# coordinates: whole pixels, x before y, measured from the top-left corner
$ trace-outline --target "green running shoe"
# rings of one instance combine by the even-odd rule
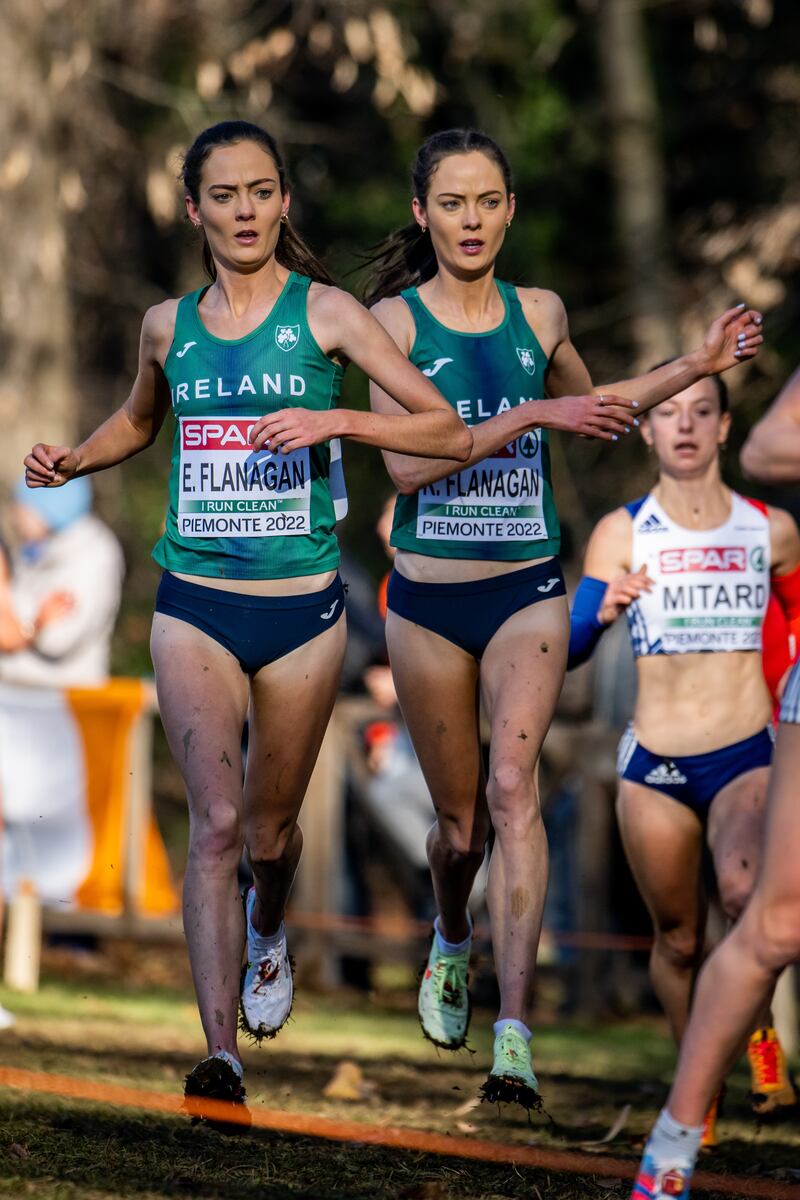
[[[543,1108],[538,1083],[532,1067],[530,1045],[518,1030],[508,1024],[495,1039],[493,1068],[480,1090],[481,1099],[493,1103],[518,1103],[529,1112]]]
[[[457,954],[445,954],[439,949],[437,936],[434,931],[429,957],[422,974],[418,998],[418,1012],[423,1034],[438,1047],[449,1050],[456,1050],[465,1045],[471,1012],[471,1001],[468,985],[468,974],[470,954],[470,945]]]

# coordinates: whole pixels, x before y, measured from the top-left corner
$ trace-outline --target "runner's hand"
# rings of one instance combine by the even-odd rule
[[[552,402],[554,416],[546,421],[547,428],[558,429],[602,440],[618,440],[619,435],[626,434],[639,423],[636,417],[636,403],[610,394],[589,394],[578,396],[562,396]]]
[[[266,449],[286,453],[323,442],[336,435],[332,419],[333,410],[320,411],[294,407],[280,410],[259,419],[254,425],[251,432],[251,441],[255,450]]]
[[[37,443],[24,461],[25,471],[25,482],[29,488],[62,486],[74,476],[79,466],[79,460],[74,451],[64,446],[55,446]]]
[[[763,341],[763,317],[759,311],[750,309],[741,304],[724,313],[711,324],[706,334],[701,352],[704,357],[706,374],[718,374],[746,360],[756,356]]]
[[[646,565],[642,565],[637,572],[620,576],[609,583],[597,614],[598,620],[605,625],[611,625],[625,609],[644,592],[651,592],[654,586],[654,581],[647,575]]]

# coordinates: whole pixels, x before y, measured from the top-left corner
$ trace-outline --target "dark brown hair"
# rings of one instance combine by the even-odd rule
[[[364,302],[371,306],[386,297],[398,295],[403,289],[425,282],[436,274],[437,263],[429,231],[422,229],[413,221],[391,234],[368,255],[366,261],[372,269],[364,291]],[[443,159],[452,155],[480,151],[501,170],[507,194],[513,190],[510,166],[502,149],[491,137],[479,131],[468,129],[453,129],[433,134],[419,148],[411,173],[413,194],[423,206],[426,201],[433,173]]]
[[[278,172],[281,195],[287,194],[288,184],[284,163],[275,141],[263,128],[246,121],[231,120],[221,122],[202,131],[195,139],[183,158],[181,178],[187,193],[195,203],[199,205],[201,176],[204,164],[213,149],[246,141],[256,142],[273,160]],[[275,255],[276,261],[281,265],[324,284],[333,285],[334,281],[324,266],[287,221],[281,221]],[[216,268],[207,240],[203,234],[203,266],[212,280],[216,279]]]

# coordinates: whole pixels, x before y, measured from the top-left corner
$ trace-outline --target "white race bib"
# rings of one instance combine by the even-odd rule
[[[309,450],[305,448],[285,454],[266,450],[254,451],[248,439],[257,418],[225,417],[180,418],[180,469],[177,525],[181,537],[244,537],[281,536],[310,533],[311,488]]]
[[[420,539],[471,542],[525,542],[548,539],[548,532],[544,515],[541,451],[541,438],[537,429],[523,435],[513,443],[480,462],[425,487],[419,491],[416,536]]]

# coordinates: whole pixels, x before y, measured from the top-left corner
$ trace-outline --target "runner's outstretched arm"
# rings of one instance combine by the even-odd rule
[[[631,379],[593,387],[584,364],[570,339],[565,311],[560,339],[551,355],[548,376],[548,390],[555,395],[584,390],[613,395],[627,401],[636,401],[640,412],[644,412],[709,375],[718,374],[756,356],[763,341],[762,316],[758,311],[739,305],[726,311],[710,325],[700,348],[677,358],[661,367]]]

